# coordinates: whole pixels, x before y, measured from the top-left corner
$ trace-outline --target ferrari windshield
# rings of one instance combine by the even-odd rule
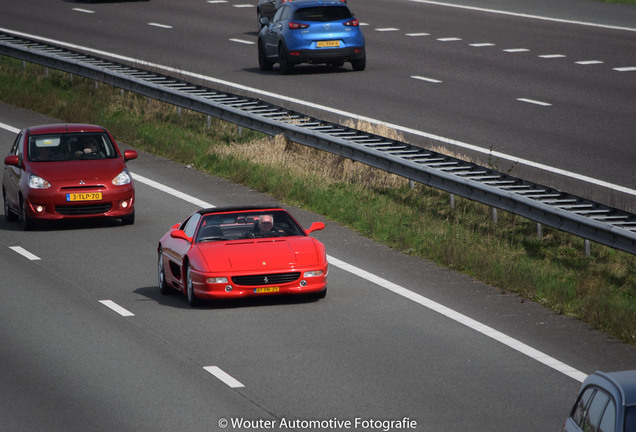
[[[43,162],[114,158],[118,156],[114,146],[106,133],[83,133],[69,133],[38,135],[34,135],[29,138],[28,147],[28,157],[30,161]]]
[[[295,220],[286,212],[282,210],[264,210],[262,211],[246,211],[226,213],[215,213],[204,215],[200,221],[196,236],[196,242],[258,238],[295,236],[305,236],[304,232]]]

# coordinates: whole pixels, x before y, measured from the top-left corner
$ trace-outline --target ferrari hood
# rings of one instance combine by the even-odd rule
[[[199,244],[199,248],[211,271],[257,271],[283,269],[289,269],[290,267],[314,265],[318,264],[320,259],[313,238],[309,237],[292,237],[283,239],[279,238],[240,240],[225,242],[212,242]]]

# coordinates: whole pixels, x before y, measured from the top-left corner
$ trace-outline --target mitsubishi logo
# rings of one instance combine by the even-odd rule
[[[80,180],[79,184],[81,185],[85,185],[85,182],[82,180]]]

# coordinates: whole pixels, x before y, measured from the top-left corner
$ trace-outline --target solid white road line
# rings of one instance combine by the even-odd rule
[[[491,9],[470,6],[453,4],[436,1],[426,0],[409,0],[413,2],[429,4],[440,6],[443,6],[476,11],[497,14],[520,17],[548,21],[581,25],[585,26],[630,31],[635,32],[636,28],[632,28],[615,26],[585,22],[554,18],[506,11]]]
[[[398,285],[374,275],[366,271],[353,266],[332,256],[328,256],[329,264],[342,269],[400,295],[437,312],[514,349],[521,353],[562,373],[581,382],[587,375],[525,344],[481,323]],[[186,194],[179,194],[178,197],[192,203],[202,202]],[[156,185],[160,186],[162,190],[174,190],[153,181],[145,183],[151,186]],[[210,372],[216,375],[212,370],[216,371],[220,374],[225,374],[216,367],[211,367]]]
[[[222,370],[217,366],[208,366],[203,368],[210,373],[230,387],[233,388],[240,388],[245,386],[240,382]]]
[[[120,306],[114,302],[110,300],[100,300],[99,303],[100,303],[114,311],[124,317],[134,316],[134,314],[126,309]]]
[[[88,14],[92,14],[96,13],[95,11],[86,9],[78,8],[72,8],[72,10],[79,12]]]
[[[351,265],[332,256],[327,256],[330,264],[356,275],[415,302],[438,312],[446,316],[502,343],[578,381],[582,381],[587,375],[527,345],[455,311],[409,290]],[[134,180],[165,192],[176,197],[201,207],[207,208],[214,207],[213,205],[137,174],[132,173]],[[227,375],[217,367],[212,366],[206,368],[210,373],[223,375]],[[114,310],[121,307],[109,300],[103,300],[102,303]],[[131,313],[122,308],[121,309],[131,315]],[[243,386],[237,380],[238,385]],[[0,126],[4,126],[1,122]]]
[[[355,275],[424,306],[499,342],[529,357],[554,369],[574,379],[582,382],[588,375],[575,369],[531,347],[496,330],[449,308],[380,277],[328,255],[328,263]]]
[[[204,81],[218,84],[237,89],[294,103],[299,105],[321,110],[338,115],[350,117],[360,121],[383,126],[410,134],[488,155],[494,158],[510,161],[516,164],[525,165],[556,174],[616,190],[628,194],[636,196],[636,190],[583,175],[492,150],[491,148],[486,148],[434,134],[386,122],[318,104],[308,102],[304,100],[297,99],[251,87],[184,70],[103,51],[68,43],[31,34],[0,27],[0,30],[47,43],[51,43],[71,49],[78,49],[86,52],[132,63],[140,67],[148,67],[170,73],[175,73],[179,76],[195,78]],[[451,5],[441,4],[447,6]]]
[[[171,195],[193,204],[202,208],[212,208],[216,206],[191,196],[159,183],[135,173],[131,173],[133,177],[134,181],[140,182]]]
[[[18,246],[12,246],[14,247],[10,247],[10,249],[21,255],[26,258],[32,261],[40,260],[41,259],[37,256],[28,251],[22,247]]]
[[[17,134],[20,132],[20,129],[19,129],[3,123],[0,123],[0,128],[4,129],[10,132]]]

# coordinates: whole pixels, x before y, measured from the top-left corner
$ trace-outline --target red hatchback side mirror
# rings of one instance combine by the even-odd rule
[[[9,155],[4,158],[4,161],[5,165],[18,166],[20,165],[19,157],[16,155]]]
[[[125,150],[124,153],[124,160],[126,161],[135,159],[139,156],[138,155],[137,151],[131,150]]]

